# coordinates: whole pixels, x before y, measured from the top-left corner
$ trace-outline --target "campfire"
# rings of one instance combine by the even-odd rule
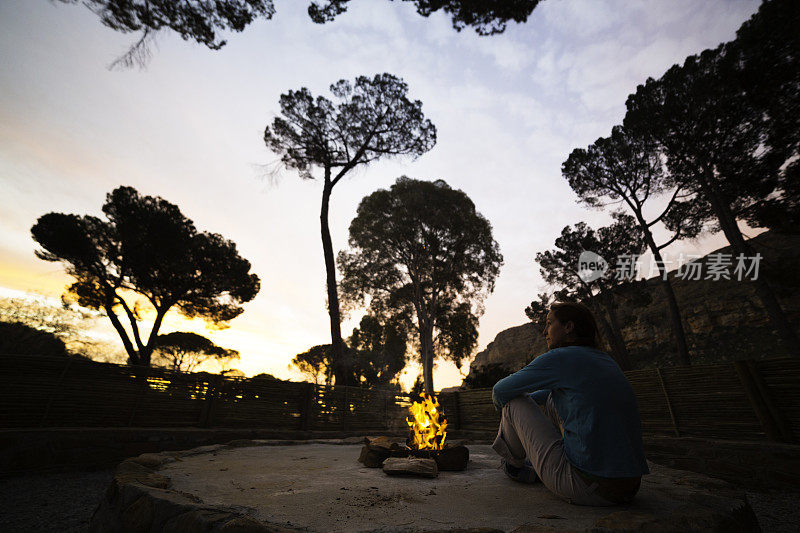
[[[435,397],[426,397],[425,393],[421,393],[422,402],[414,402],[409,409],[412,416],[406,420],[412,431],[413,447],[419,450],[438,450],[442,449],[446,435],[445,431],[447,423],[445,419],[439,417],[440,411],[440,407],[438,402]]]
[[[409,474],[436,477],[439,471],[459,471],[465,468],[469,460],[469,450],[464,445],[451,443],[445,444],[447,422],[435,397],[429,397],[422,393],[422,402],[414,402],[409,409],[409,415],[406,419],[411,431],[409,438],[388,437],[366,438],[359,460],[368,467],[382,467],[387,474]]]

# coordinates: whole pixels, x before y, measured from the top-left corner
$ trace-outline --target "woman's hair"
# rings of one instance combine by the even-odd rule
[[[573,333],[575,337],[574,341],[567,343],[567,345],[577,345],[593,347],[598,347],[598,333],[595,319],[590,309],[583,304],[571,302],[556,302],[550,305],[550,310],[558,321],[563,325],[571,321],[574,325]]]

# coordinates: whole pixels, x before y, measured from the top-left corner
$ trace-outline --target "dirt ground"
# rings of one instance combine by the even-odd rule
[[[113,470],[37,473],[0,480],[0,532],[67,532],[74,533],[88,531],[89,522],[96,506],[104,494],[112,478]]]
[[[0,530],[7,533],[26,532],[82,532],[88,530],[89,521],[97,504],[103,496],[112,476],[112,470],[48,473],[37,473],[0,480]],[[765,533],[795,533],[800,527],[800,492],[748,492],[748,498],[758,518],[760,526]]]

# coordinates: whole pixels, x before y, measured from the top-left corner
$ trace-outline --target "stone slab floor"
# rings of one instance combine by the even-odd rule
[[[497,467],[499,462],[489,447],[470,445],[471,463],[466,471],[459,473],[442,472],[439,478],[431,480],[390,478],[377,469],[368,469],[355,462],[358,446],[311,446],[274,448],[270,451],[272,471],[266,471],[260,461],[264,459],[263,448],[246,448],[231,451],[242,459],[222,466],[225,450],[212,457],[197,456],[165,467],[175,482],[179,482],[181,467],[189,467],[194,460],[206,475],[203,486],[198,478],[185,477],[186,488],[199,490],[207,486],[222,502],[226,493],[242,496],[274,520],[320,523],[323,530],[342,528],[372,519],[403,526],[413,524],[422,509],[426,510],[422,523],[426,529],[451,529],[466,518],[449,508],[451,504],[493,527],[505,528],[494,519],[512,505],[506,497],[502,506],[490,491],[497,489],[515,493],[521,508],[507,517],[509,522],[542,524],[558,528],[565,527],[564,520],[555,516],[574,517],[579,508],[560,503],[540,486],[521,486],[505,478]],[[93,512],[106,490],[112,475],[112,470],[29,474],[0,480],[0,532],[86,531]],[[771,492],[748,492],[747,497],[764,532],[796,532],[800,524],[800,492],[775,491]],[[286,483],[292,472],[303,471],[309,476],[302,484],[297,480]],[[335,453],[312,456],[310,450]],[[478,503],[468,495],[476,493],[482,495]],[[282,465],[276,463],[281,455],[288,461]],[[458,502],[446,494],[452,488]],[[257,488],[270,489],[265,494]],[[491,513],[481,518],[480,512]],[[369,529],[378,525],[371,521]]]
[[[441,472],[436,479],[386,476],[381,469],[369,469],[356,462],[360,445],[309,445],[235,448],[182,458],[161,468],[158,473],[170,478],[172,490],[198,497],[205,504],[237,509],[262,522],[293,527],[306,527],[314,531],[421,530],[486,527],[509,531],[523,525],[576,529],[590,528],[599,517],[621,510],[660,515],[667,515],[695,497],[697,486],[676,484],[672,476],[676,471],[652,464],[653,474],[645,477],[636,502],[627,506],[605,508],[574,506],[559,500],[541,484],[527,485],[509,480],[499,468],[499,458],[488,445],[469,445],[470,463],[463,472]]]

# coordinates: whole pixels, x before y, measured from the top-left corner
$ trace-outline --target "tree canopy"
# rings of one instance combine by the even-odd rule
[[[491,35],[503,33],[509,21],[523,24],[541,0],[401,0],[407,2],[412,2],[420,15],[427,17],[440,10],[451,17],[453,27],[457,32],[467,27],[472,27],[480,35]],[[347,10],[347,5],[351,0],[324,0],[324,4],[318,1],[313,1],[308,10],[310,16],[314,22],[323,23],[334,20],[339,15]]]
[[[334,256],[328,220],[330,197],[334,186],[353,169],[381,158],[405,155],[416,158],[432,148],[436,141],[436,128],[423,114],[421,101],[411,101],[407,96],[408,86],[403,80],[386,72],[370,78],[363,76],[357,77],[354,84],[342,79],[329,88],[337,100],[336,104],[322,96],[314,98],[306,87],[280,96],[281,116],[265,129],[264,140],[268,147],[278,154],[286,167],[297,170],[302,178],[315,179],[313,169],[321,169],[323,184],[320,218],[333,354],[334,376],[338,384],[355,384],[352,380],[353,372],[346,368],[345,348],[342,341]]]
[[[211,361],[217,362],[220,366],[221,371],[225,371],[232,360],[237,360],[241,357],[238,351],[218,346],[206,337],[190,332],[173,332],[165,335],[158,335],[153,356],[153,363],[162,366],[178,371],[191,372],[204,363]]]
[[[800,224],[800,156],[800,106],[800,63],[797,52],[800,48],[800,3],[789,0],[765,0],[755,14],[738,29],[735,40],[727,45],[727,59],[739,72],[738,79],[749,105],[763,111],[766,144],[779,159],[785,158],[785,163],[779,163],[781,170],[776,177],[775,191],[753,207],[748,215],[748,224],[796,232]]]
[[[622,335],[616,311],[617,306],[612,292],[615,288],[634,283],[633,279],[620,276],[616,269],[618,257],[634,258],[642,254],[646,246],[640,230],[632,216],[617,213],[613,224],[594,230],[583,222],[563,228],[561,234],[555,241],[556,248],[536,254],[536,259],[544,280],[549,284],[559,289],[557,300],[581,301],[593,309],[603,335],[611,347],[614,358],[624,371],[632,368],[629,355]],[[593,252],[607,262],[607,269],[602,275],[598,269],[595,276],[588,276],[579,263],[579,259],[583,252]],[[531,319],[540,323],[549,308],[549,295],[541,294],[538,301],[533,301],[526,312]]]
[[[722,231],[739,257],[749,258],[755,255],[742,233],[737,221],[744,220],[756,226],[770,226],[797,232],[800,197],[798,153],[797,113],[800,108],[800,70],[797,51],[797,26],[800,21],[800,9],[794,1],[772,1],[764,3],[759,11],[739,30],[736,40],[687,58],[683,64],[673,66],[659,80],[649,79],[628,98],[624,126],[640,138],[653,140],[663,156],[669,179],[691,194],[690,211],[713,219],[712,231]],[[800,340],[769,283],[771,275],[768,265],[752,283],[757,294],[788,353],[800,356]]]
[[[315,179],[312,170],[316,168],[336,173],[328,177],[332,187],[352,169],[360,165],[365,165],[380,158],[405,155],[417,157],[430,150],[436,144],[436,128],[423,115],[421,101],[407,98],[408,86],[402,79],[386,72],[370,78],[366,76],[357,76],[355,83],[342,79],[330,86],[330,91],[336,99],[335,103],[323,96],[313,97],[306,87],[280,96],[281,116],[274,119],[272,125],[265,128],[264,139],[268,147],[280,156],[286,167],[298,170],[302,178]]]
[[[753,258],[755,254],[744,238],[738,222],[796,232],[800,217],[800,121],[800,69],[798,61],[800,4],[787,0],[765,0],[757,13],[738,30],[736,39],[687,58],[681,65],[674,65],[659,79],[648,78],[626,101],[627,112],[622,126],[615,126],[609,138],[601,138],[586,150],[576,149],[562,167],[563,174],[582,201],[593,207],[621,203],[632,211],[659,268],[670,311],[681,364],[690,363],[680,314],[660,251],[674,241],[699,235],[704,230],[723,232],[739,258]],[[768,280],[771,276],[769,264],[752,282],[755,290],[788,352],[797,355],[800,343]],[[646,221],[643,206],[651,196],[669,194],[668,204],[660,215]],[[656,244],[651,227],[660,222],[673,236],[660,244]]]
[[[375,315],[368,314],[362,317],[358,328],[354,328],[352,335],[345,344],[345,353],[348,371],[353,373],[349,380],[351,384],[366,387],[390,387],[393,381],[406,365],[407,335],[400,323],[385,323]],[[291,364],[317,384],[331,385],[333,381],[333,353],[331,344],[317,345],[296,356]]]
[[[295,356],[292,360],[291,365],[295,367],[318,385],[322,384],[331,385],[333,378],[332,348],[330,344],[312,346],[310,349]]]
[[[120,349],[85,333],[94,327],[96,321],[102,318],[101,313],[79,307],[62,295],[60,305],[50,302],[45,296],[27,297],[0,297],[0,322],[17,322],[54,335],[64,343],[69,351],[92,359],[115,360]]]
[[[353,361],[352,365],[356,375],[355,380],[358,384],[371,387],[387,387],[405,367],[407,362],[407,344],[408,334],[402,322],[396,321],[382,321],[380,317],[367,313],[361,320],[358,328],[355,328],[347,343]]]
[[[433,395],[433,363],[435,356],[450,360],[459,366],[462,360],[470,355],[476,344],[478,317],[482,312],[482,301],[492,289],[503,260],[497,243],[492,236],[491,225],[475,208],[474,204],[464,192],[450,188],[442,179],[431,182],[401,177],[388,190],[381,189],[363,198],[349,230],[350,251],[340,252],[338,261],[343,277],[341,285],[343,297],[349,306],[368,304],[370,311],[391,321],[408,324],[415,331],[422,362],[425,391]]]
[[[122,33],[139,33],[139,38],[124,55],[112,64],[126,67],[146,65],[150,55],[149,41],[156,32],[167,30],[177,33],[185,40],[191,40],[217,51],[225,45],[226,41],[218,36],[219,32],[231,31],[240,32],[257,19],[271,19],[276,12],[273,0],[58,0],[63,3],[74,4],[80,2],[98,16],[103,25]],[[440,10],[450,16],[454,28],[458,31],[470,26],[480,35],[490,35],[502,33],[510,20],[519,23],[525,22],[540,0],[492,0],[488,1],[462,0],[402,0],[414,3],[419,14],[426,17]],[[319,25],[331,21],[347,10],[349,0],[312,1],[308,8],[309,17]]]
[[[641,137],[648,137],[657,142],[664,155],[671,180],[696,193],[693,203],[704,207],[715,218],[715,230],[721,230],[736,241],[734,219],[746,220],[750,225],[795,231],[800,221],[800,159],[800,63],[797,52],[800,43],[797,28],[800,23],[800,5],[790,1],[765,1],[756,14],[739,29],[736,39],[687,58],[682,65],[674,65],[659,79],[648,79],[628,99],[625,126]]]
[[[107,195],[103,210],[108,220],[88,215],[49,213],[41,216],[31,230],[33,238],[42,248],[35,253],[41,260],[64,263],[66,272],[76,280],[68,289],[82,307],[103,310],[120,336],[131,364],[148,366],[164,316],[174,307],[187,318],[201,318],[215,324],[223,324],[243,312],[241,304],[252,300],[259,290],[260,282],[257,275],[250,273],[251,263],[239,256],[234,243],[217,234],[198,231],[191,220],[185,217],[177,206],[159,197],[142,196],[133,187],[119,187]],[[143,340],[139,327],[142,316],[137,304],[130,305],[125,296],[142,296],[154,308],[155,316],[147,341]],[[128,320],[132,336],[128,334],[116,312],[121,309]]]
[[[178,34],[185,40],[192,40],[213,50],[218,50],[226,44],[225,40],[219,38],[217,33],[221,31],[242,31],[245,27],[258,18],[270,19],[275,12],[272,0],[80,0],[83,4],[97,15],[105,26],[122,33],[139,33],[139,40],[121,57],[113,64],[128,67],[136,65],[144,66],[149,58],[149,41],[156,32],[167,29]],[[78,3],[78,0],[58,0],[64,3]]]
[[[70,356],[64,341],[51,332],[46,331],[18,322],[0,322],[0,355],[27,355],[50,356]]]
[[[667,273],[667,263],[661,255],[661,250],[678,239],[695,237],[700,233],[708,216],[708,211],[685,198],[692,195],[684,190],[685,184],[673,181],[664,171],[664,162],[657,142],[649,136],[638,135],[635,130],[615,125],[610,136],[599,139],[586,149],[575,149],[562,166],[562,173],[582,202],[593,207],[604,207],[610,205],[622,205],[632,213],[634,221],[641,231],[643,239],[652,253],[661,276],[661,282],[669,307],[671,323],[678,353],[678,359],[681,364],[690,364],[689,351],[677,301]],[[644,211],[647,201],[660,195],[667,196],[667,203],[659,215],[647,220]],[[656,243],[652,227],[661,222],[672,233],[672,237],[661,243]]]

